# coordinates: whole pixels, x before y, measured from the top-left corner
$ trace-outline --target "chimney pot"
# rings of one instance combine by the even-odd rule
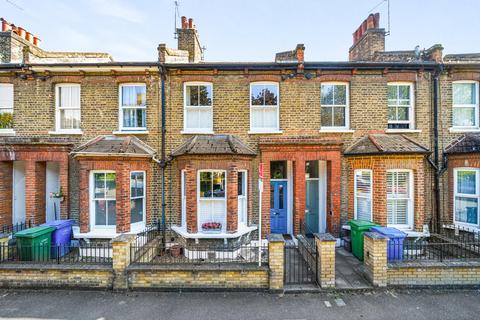
[[[373,14],[370,14],[367,19],[367,29],[370,29],[375,28],[374,18]]]
[[[25,29],[24,29],[21,27],[17,27],[17,33],[20,37],[25,39],[25,35],[26,35]]]
[[[182,16],[181,19],[181,23],[182,29],[186,29],[187,25],[187,20],[186,16]]]
[[[374,16],[374,26],[375,28],[379,28],[380,13],[375,13]]]
[[[40,39],[38,37],[34,36],[33,37],[33,43],[35,46],[39,46],[40,42]]]
[[[31,33],[27,31],[25,33],[25,39],[28,41],[33,43],[33,37]]]
[[[190,18],[188,20],[188,28],[191,29],[193,28],[193,20],[194,19]]]
[[[5,19],[1,18],[2,24],[2,32],[6,32],[10,30],[10,25]]]

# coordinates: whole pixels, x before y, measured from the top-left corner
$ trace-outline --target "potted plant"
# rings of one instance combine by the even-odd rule
[[[202,231],[208,233],[220,233],[222,229],[222,224],[218,222],[208,222],[202,224]]]
[[[60,190],[56,192],[51,192],[50,194],[50,198],[59,199],[61,203],[62,202],[64,201],[64,196],[63,192],[61,187]]]

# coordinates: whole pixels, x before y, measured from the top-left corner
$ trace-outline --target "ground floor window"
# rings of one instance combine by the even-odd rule
[[[388,225],[406,228],[412,227],[413,200],[412,193],[413,186],[412,185],[412,172],[408,170],[392,170],[387,172],[387,221]]]
[[[480,169],[472,168],[458,168],[454,170],[454,219],[455,223],[465,224],[478,226],[479,224],[478,210],[480,193],[479,190],[479,176]]]
[[[131,223],[143,223],[145,220],[145,172],[135,171],[130,173],[130,211]]]
[[[358,219],[372,221],[372,170],[356,170],[354,183],[355,183],[355,200],[354,209],[355,219]]]
[[[225,187],[226,171],[203,170],[198,173],[198,220],[199,230],[203,232],[218,232],[225,231],[226,223],[226,191]]]
[[[93,226],[97,227],[114,226],[116,225],[116,176],[115,172],[101,172],[97,171],[92,173],[92,179],[93,191],[91,194],[91,201],[93,209]]]

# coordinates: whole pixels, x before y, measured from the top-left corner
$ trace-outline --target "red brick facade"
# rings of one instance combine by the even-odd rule
[[[397,155],[391,156],[364,156],[348,157],[348,192],[349,196],[348,205],[348,219],[354,219],[354,171],[360,169],[367,169],[372,170],[373,175],[372,188],[372,206],[373,222],[377,223],[384,226],[387,225],[387,170],[396,169],[407,169],[413,171],[414,207],[414,229],[421,231],[424,224],[428,224],[429,221],[425,221],[426,214],[425,189],[425,167],[427,164],[424,155],[407,155],[403,156]]]
[[[80,227],[80,232],[85,233],[90,231],[90,176],[91,170],[103,170],[114,171],[116,174],[116,233],[130,232],[130,171],[145,171],[146,175],[146,188],[145,192],[146,200],[146,220],[147,224],[151,218],[151,200],[149,196],[149,189],[152,183],[151,164],[148,158],[136,158],[120,157],[110,158],[82,157],[77,157],[80,169],[79,189],[80,201],[80,217],[79,221]]]
[[[293,139],[278,137],[280,138],[271,138],[260,141],[261,161],[264,165],[264,170],[262,208],[262,236],[270,234],[270,161],[292,161],[293,165],[293,230],[294,234],[300,233],[300,226],[304,219],[305,211],[305,162],[313,160],[322,160],[327,162],[327,232],[331,233],[338,236],[340,229],[340,213],[341,191],[340,179],[341,175],[341,144],[335,141],[318,138],[297,138]]]
[[[198,180],[198,170],[226,170],[226,189],[227,193],[226,218],[227,224],[226,229],[228,233],[236,233],[238,226],[238,170],[247,170],[247,191],[248,195],[252,195],[252,157],[246,156],[208,155],[206,156],[182,156],[177,158],[178,180],[181,181],[181,171],[185,169],[186,187],[186,219],[187,223],[186,228],[189,233],[194,233],[198,232],[197,213],[197,206],[198,194],[197,190]],[[252,205],[252,197],[248,196],[247,213],[248,220],[247,224],[251,223],[253,214]],[[177,213],[181,214],[181,203]],[[181,185],[177,193],[181,195]],[[181,221],[181,217],[177,216],[178,221]]]
[[[27,221],[31,221],[37,224],[45,222],[46,216],[46,195],[45,191],[46,185],[46,162],[58,162],[59,166],[59,171],[60,187],[65,195],[64,200],[60,205],[61,218],[65,219],[68,218],[69,187],[68,178],[68,173],[69,147],[64,145],[49,144],[27,145],[18,144],[16,145],[4,145],[0,146],[0,168],[2,169],[0,175],[5,178],[0,182],[1,200],[0,224],[8,224],[12,223],[12,191],[13,183],[12,179],[13,165],[13,161],[25,161],[25,217]]]

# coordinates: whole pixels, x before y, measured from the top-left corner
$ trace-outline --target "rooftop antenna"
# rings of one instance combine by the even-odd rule
[[[178,39],[177,26],[177,18],[180,18],[179,7],[180,5],[179,1],[174,1],[174,7],[175,5],[174,14],[174,39]]]
[[[387,4],[387,30],[385,33],[386,36],[390,35],[390,29],[391,31],[390,24],[390,0],[381,0],[381,2],[380,2],[369,11],[369,13],[371,13],[376,9],[386,2]]]
[[[8,3],[14,7],[15,7],[20,10],[23,11],[24,11],[24,8],[17,4],[15,1],[11,0],[4,0]]]

